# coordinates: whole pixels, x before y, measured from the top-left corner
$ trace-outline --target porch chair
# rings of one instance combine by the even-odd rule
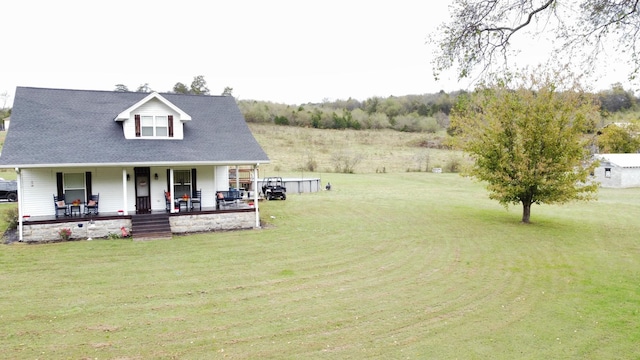
[[[68,207],[66,203],[65,204],[65,199],[64,195],[63,195],[59,197],[54,194],[53,197],[55,211],[55,215],[56,219],[58,217],[61,210],[62,210],[64,216],[68,216],[69,214]]]
[[[173,205],[171,200],[171,196],[169,192],[167,191],[164,192],[165,198],[165,207],[167,212],[170,212],[172,208]]]
[[[191,198],[191,209],[193,212],[194,208],[194,204],[198,204],[197,205],[200,211],[201,209],[201,190],[196,190],[195,194],[196,195]]]
[[[99,194],[95,195],[90,196],[88,201],[84,208],[84,211],[85,215],[92,213],[95,215],[98,215],[99,198]]]

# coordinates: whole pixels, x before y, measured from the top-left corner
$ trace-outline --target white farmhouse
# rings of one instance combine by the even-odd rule
[[[0,156],[0,168],[14,169],[17,173],[20,222],[19,231],[20,240],[33,242],[59,240],[60,229],[72,229],[71,238],[91,237],[88,230],[92,230],[95,238],[127,230],[137,236],[149,238],[170,236],[177,233],[259,227],[257,189],[251,189],[255,199],[250,199],[234,209],[220,209],[216,202],[218,191],[229,190],[229,167],[248,167],[257,176],[258,166],[270,161],[253,136],[233,97],[130,92],[97,91],[17,87],[12,114],[12,124]]]

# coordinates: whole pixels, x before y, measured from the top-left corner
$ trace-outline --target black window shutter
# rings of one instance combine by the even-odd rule
[[[135,120],[135,135],[136,137],[140,137],[141,135],[141,131],[140,116],[141,115],[137,114],[134,116]]]
[[[63,186],[63,174],[62,172],[58,172],[56,173],[57,189],[57,195],[58,199],[62,200],[64,199]]]
[[[168,129],[169,137],[174,137],[173,117],[173,115],[168,115]]]
[[[92,176],[91,172],[87,172],[85,173],[86,191],[87,198],[86,201],[87,201],[91,198],[92,192]]]
[[[192,180],[191,178],[192,190],[192,197],[196,197],[197,196],[196,192],[197,188],[196,175],[196,170],[197,169],[193,168],[191,170]]]
[[[166,169],[166,175],[167,187],[166,187],[168,192],[173,192],[171,188],[170,187],[170,169]]]

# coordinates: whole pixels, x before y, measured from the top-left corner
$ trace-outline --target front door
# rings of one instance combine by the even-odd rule
[[[133,169],[135,173],[136,209],[136,214],[148,213],[151,211],[150,188],[150,167],[137,167]]]

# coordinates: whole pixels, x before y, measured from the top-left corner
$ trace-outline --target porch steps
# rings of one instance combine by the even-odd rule
[[[131,217],[132,226],[132,236],[133,240],[144,240],[167,239],[172,239],[172,233],[168,214],[138,214]]]

